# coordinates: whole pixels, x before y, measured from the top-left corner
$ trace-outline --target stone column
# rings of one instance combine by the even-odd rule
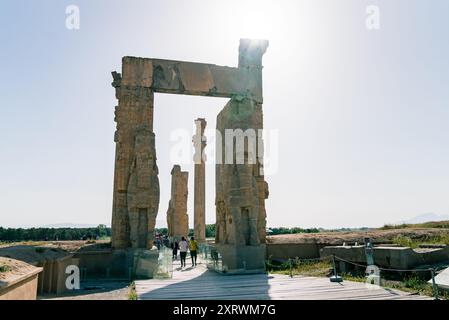
[[[263,128],[262,95],[262,57],[268,46],[268,41],[262,41],[241,39],[239,50],[239,69],[248,73],[249,86],[256,88],[256,95],[245,94],[233,96],[217,117],[217,131],[221,139],[217,139],[216,152],[216,244],[227,269],[236,272],[250,270],[254,272],[264,272],[266,251],[265,242],[266,215],[265,206],[265,200],[268,196],[268,187],[263,174],[263,149],[262,132]]]
[[[198,118],[195,122],[196,126],[196,134],[193,138],[193,143],[195,151],[194,158],[195,169],[194,184],[194,237],[199,242],[205,242],[206,238],[205,227],[206,229],[205,212],[205,166],[206,156],[204,152],[206,145],[206,138],[204,135],[205,128],[207,124],[206,120],[202,118]]]
[[[117,249],[135,248],[150,249],[153,245],[153,237],[155,222],[159,204],[159,192],[158,169],[156,163],[155,138],[153,131],[153,109],[154,93],[152,89],[153,66],[151,60],[131,57],[124,57],[122,61],[122,74],[116,72],[112,73],[114,81],[112,85],[116,90],[116,97],[119,101],[115,111],[116,132],[114,138],[116,149],[114,176],[112,227],[112,248]]]
[[[167,212],[168,235],[173,238],[179,241],[183,236],[187,237],[189,232],[187,208],[188,186],[188,172],[181,171],[181,167],[175,164],[171,172],[172,177],[171,186],[171,198],[169,202],[169,206]]]

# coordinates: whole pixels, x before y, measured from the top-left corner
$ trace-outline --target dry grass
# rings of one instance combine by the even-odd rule
[[[283,274],[292,275],[310,276],[321,277],[325,277],[329,274],[332,267],[331,262],[327,260],[323,261],[309,261],[297,259],[280,264],[276,265],[271,263],[267,263],[267,270],[271,273]]]
[[[136,283],[132,282],[129,288],[128,296],[128,300],[137,300],[138,298],[136,290],[135,284]]]
[[[449,245],[449,235],[445,234],[441,234],[441,235],[430,236],[428,237],[424,237],[420,239],[413,239],[410,237],[402,235],[399,235],[394,238],[392,242],[395,244],[405,247],[416,248],[420,246],[418,245],[429,244],[434,244]]]
[[[433,222],[428,222],[416,224],[398,224],[400,225],[387,224],[380,228],[382,230],[403,229],[408,228],[438,228],[449,229],[449,221],[435,221]]]

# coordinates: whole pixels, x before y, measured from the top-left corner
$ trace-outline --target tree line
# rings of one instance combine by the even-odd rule
[[[111,236],[111,228],[107,227],[104,225],[98,225],[100,226],[89,228],[13,228],[6,228],[0,227],[0,241],[42,241],[65,240],[79,240],[96,239],[98,238],[103,239]]]
[[[205,228],[206,236],[206,238],[214,238],[215,236],[215,224],[207,224]],[[156,233],[159,233],[163,235],[168,235],[168,229],[166,228],[156,228]],[[189,229],[189,233],[190,234],[186,235],[190,237],[194,235],[194,229]]]
[[[267,234],[270,235],[290,234],[307,233],[318,233],[323,230],[322,229],[316,228],[305,228],[295,227],[291,228],[283,227],[272,227],[274,228],[269,228]]]
[[[98,225],[100,226],[89,228],[6,228],[0,227],[0,241],[39,241],[70,240],[104,239],[111,236],[111,228],[104,225]],[[314,228],[305,229],[297,227],[292,228],[280,227],[270,228],[266,231],[268,235],[290,234],[303,233],[317,233],[323,230],[322,229]],[[215,224],[206,224],[206,238],[215,238]],[[158,228],[154,231],[163,235],[167,235],[168,231],[167,228]],[[193,236],[194,232],[194,229],[189,229],[189,236]]]

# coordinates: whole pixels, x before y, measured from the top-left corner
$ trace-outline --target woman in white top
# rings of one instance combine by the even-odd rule
[[[181,267],[185,267],[186,265],[186,258],[188,246],[188,244],[185,238],[186,237],[182,237],[182,239],[179,244],[180,253],[181,263]]]

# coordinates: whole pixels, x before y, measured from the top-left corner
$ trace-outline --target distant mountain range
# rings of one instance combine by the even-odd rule
[[[100,224],[85,224],[67,223],[59,223],[55,224],[51,224],[42,226],[42,228],[95,228]],[[110,227],[110,226],[106,224],[106,226]]]
[[[421,214],[409,219],[394,223],[395,224],[416,224],[435,221],[449,221],[449,215],[440,215],[432,213],[424,213],[426,214]],[[95,228],[100,224],[88,224],[66,223],[58,223],[54,224],[43,225],[42,228]],[[159,227],[166,227],[166,221],[162,219],[157,219],[156,224]],[[106,224],[107,227],[110,227],[110,224]]]
[[[432,213],[427,213],[419,215],[418,215],[408,220],[402,221],[397,224],[403,224],[401,223],[408,224],[415,224],[428,222],[437,221],[445,221],[449,220],[449,215],[440,215]]]

